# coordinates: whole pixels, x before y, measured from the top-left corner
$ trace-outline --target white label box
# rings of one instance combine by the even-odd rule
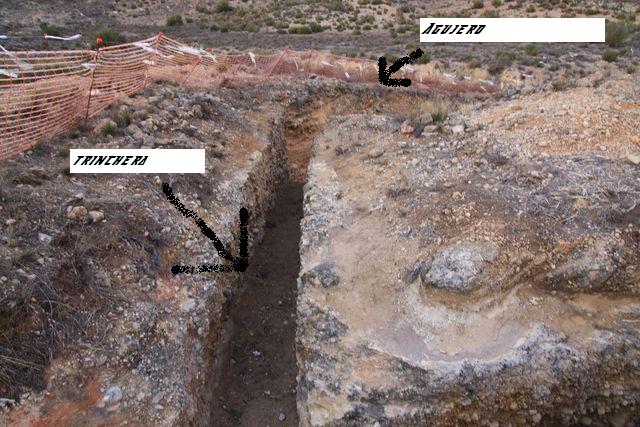
[[[70,173],[76,173],[201,173],[205,173],[205,149],[70,149]]]
[[[459,42],[519,42],[542,43],[573,42],[586,42],[605,43],[605,18],[420,18],[420,42],[436,43]]]

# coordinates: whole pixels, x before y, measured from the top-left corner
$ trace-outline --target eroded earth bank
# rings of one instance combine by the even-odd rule
[[[639,423],[640,269],[640,173],[637,132],[640,115],[638,81],[621,73],[595,88],[574,87],[561,93],[534,92],[525,96],[449,95],[316,80],[187,91],[164,81],[115,106],[84,128],[2,163],[2,246],[0,250],[2,354],[3,425],[155,424],[160,425],[486,425],[569,424],[632,425]],[[69,175],[67,149],[112,147],[207,148],[206,175]],[[233,253],[237,253],[238,211],[243,205],[250,210],[250,269],[243,274],[171,275],[173,263],[220,263],[214,246],[167,202],[160,187],[167,181],[186,206],[197,211]]]

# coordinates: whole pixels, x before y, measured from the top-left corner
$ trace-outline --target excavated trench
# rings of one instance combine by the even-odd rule
[[[295,353],[297,282],[300,266],[299,248],[301,235],[300,224],[303,217],[303,188],[306,177],[306,169],[311,156],[313,139],[332,117],[353,113],[353,105],[359,105],[358,113],[367,112],[376,113],[398,111],[415,101],[415,96],[398,95],[388,92],[381,94],[375,91],[356,93],[350,91],[336,96],[319,96],[312,94],[292,102],[285,110],[282,129],[287,149],[287,177],[276,186],[273,206],[266,216],[264,238],[254,249],[248,268],[228,300],[223,313],[221,332],[216,347],[213,387],[211,391],[210,426],[297,426],[299,422],[296,406],[296,394],[298,370]]]
[[[264,425],[298,425],[295,396],[297,372],[294,341],[295,337],[296,284],[300,263],[298,248],[300,237],[300,221],[302,217],[302,183],[288,180],[277,185],[275,205],[267,216],[265,237],[256,249],[237,293],[229,305],[225,322],[226,341],[221,356],[222,367],[219,382],[214,393],[212,425],[228,426],[239,425],[253,426]]]
[[[297,369],[295,350],[297,279],[300,268],[299,244],[301,235],[300,224],[303,214],[303,188],[313,135],[319,131],[328,117],[324,108],[302,109],[300,104],[293,103],[286,111],[282,130],[287,144],[287,177],[274,188],[274,205],[266,215],[264,236],[261,242],[254,248],[249,265],[224,309],[221,332],[216,348],[216,360],[211,401],[210,425],[218,426],[299,425],[296,404]]]

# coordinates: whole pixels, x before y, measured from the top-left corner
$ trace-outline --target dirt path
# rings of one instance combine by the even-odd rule
[[[244,282],[229,309],[227,346],[225,350],[219,387],[214,392],[217,396],[213,410],[214,426],[298,426],[295,396],[297,369],[294,350],[296,297],[296,280],[300,266],[298,247],[300,238],[300,221],[302,217],[302,183],[284,182],[278,186],[275,206],[268,217],[266,233],[262,243],[256,250],[248,269],[244,274]]]

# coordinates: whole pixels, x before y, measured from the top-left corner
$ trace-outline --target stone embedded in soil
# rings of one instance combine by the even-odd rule
[[[372,159],[376,159],[380,157],[384,154],[384,150],[378,148],[376,149],[369,150],[368,157]]]
[[[108,405],[117,403],[122,399],[123,395],[122,389],[119,386],[115,385],[107,388],[101,401]]]
[[[88,212],[88,216],[91,222],[93,223],[97,223],[103,221],[105,217],[104,213],[101,211],[93,210]]]
[[[461,124],[460,125],[456,125],[451,127],[451,132],[455,135],[459,136],[464,134],[465,132],[465,126]]]
[[[409,134],[414,132],[414,128],[411,125],[409,121],[405,121],[401,124],[400,131],[401,133],[405,134]]]
[[[73,207],[68,207],[67,212],[67,218],[71,220],[78,221],[82,221],[86,216],[88,212],[88,210],[83,206],[75,206]]]
[[[304,285],[309,284],[313,286],[321,286],[327,288],[337,286],[340,282],[340,276],[333,271],[336,263],[331,261],[322,263],[314,267],[302,274],[301,280]]]
[[[636,425],[640,404],[638,360],[640,356],[640,336],[635,323],[639,314],[640,246],[636,198],[640,171],[626,159],[608,158],[582,147],[569,157],[523,150],[515,143],[504,144],[500,138],[477,138],[475,124],[465,131],[465,141],[444,132],[431,143],[397,146],[404,136],[370,124],[367,114],[331,122],[316,139],[306,184],[303,226],[296,348],[299,369],[298,410],[302,426],[393,425],[528,425],[542,422],[551,425],[570,425],[578,423]],[[355,156],[334,157],[334,149],[366,138],[369,150],[385,150],[388,168]],[[309,286],[309,272],[329,261],[340,274],[340,286]],[[605,204],[599,197],[603,188],[618,189]],[[339,185],[340,203],[331,196]],[[587,202],[575,209],[577,197]],[[376,125],[388,122],[376,117]]]
[[[498,254],[496,245],[484,242],[463,242],[440,249],[422,269],[421,279],[424,286],[433,286],[458,292],[466,292],[475,288],[479,284],[479,279],[485,268],[486,264],[495,260]]]
[[[546,275],[545,282],[548,286],[558,289],[580,289],[607,290],[607,284],[614,276],[617,269],[621,268],[616,261],[620,252],[621,244],[616,242],[615,238],[610,239],[605,236],[598,236],[586,244],[572,249],[564,261],[559,262],[556,269]]]
[[[44,243],[48,244],[52,242],[53,238],[53,237],[45,233],[38,233],[38,240]]]

